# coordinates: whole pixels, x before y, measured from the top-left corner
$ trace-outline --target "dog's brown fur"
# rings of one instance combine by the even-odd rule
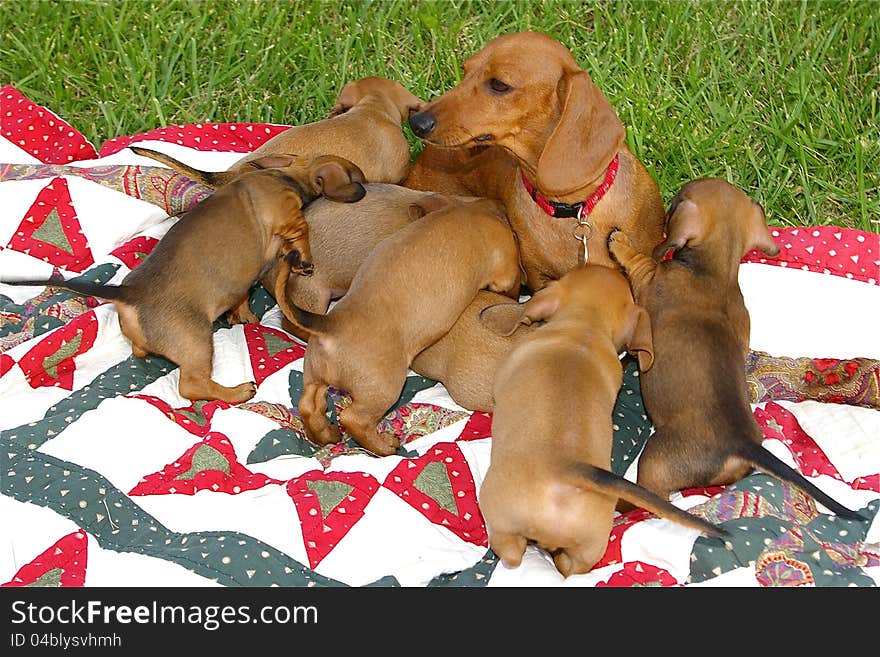
[[[588,241],[588,262],[615,267],[607,252],[606,239],[614,225],[631,234],[635,248],[646,255],[662,240],[664,214],[661,196],[654,180],[625,143],[625,128],[611,105],[562,44],[543,34],[523,31],[498,37],[465,62],[462,81],[409,118],[414,133],[427,142],[403,185],[414,188],[490,197],[502,200],[519,241],[528,287],[533,292],[577,266],[582,244],[573,236],[577,219],[549,217],[528,194],[520,176],[520,169],[549,200],[571,204],[584,200],[599,186],[615,153],[621,156],[616,181],[588,217],[593,230]],[[510,87],[506,92],[492,91],[499,82]]]
[[[212,323],[225,311],[246,315],[249,289],[280,256],[306,274],[311,270],[308,228],[301,208],[320,194],[347,203],[359,200],[364,195],[361,172],[349,161],[333,156],[306,158],[287,156],[267,156],[258,163],[268,168],[243,173],[179,218],[141,265],[128,273],[119,286],[73,281],[3,281],[21,285],[49,284],[113,301],[117,309],[122,332],[131,341],[133,355],[143,357],[150,353],[162,355],[180,366],[178,390],[183,397],[194,400],[217,399],[232,403],[247,401],[256,393],[253,381],[228,388],[211,379],[213,352]],[[279,268],[278,277],[288,278],[290,264]]]
[[[211,187],[218,187],[228,182],[238,174],[254,168],[253,161],[268,155],[283,153],[302,155],[330,154],[345,158],[359,167],[368,182],[400,183],[406,176],[410,167],[410,147],[400,125],[410,114],[423,106],[423,102],[398,82],[380,77],[367,77],[345,84],[327,118],[299,126],[293,126],[271,138],[254,151],[233,164],[227,171],[209,172],[193,168],[165,154],[139,146],[132,146],[131,150],[137,154],[154,159],[195,180]]]
[[[486,199],[462,201],[436,194],[437,208],[396,232],[376,246],[356,274],[348,291],[325,316],[291,308],[296,322],[311,333],[303,367],[304,390],[299,403],[299,411],[309,439],[321,445],[339,442],[342,436],[338,427],[330,424],[325,416],[327,387],[332,386],[351,394],[351,404],[339,413],[339,424],[362,446],[377,455],[393,455],[400,443],[394,435],[377,431],[378,422],[400,396],[412,358],[444,334],[481,288],[514,295],[519,286],[521,274],[515,240],[499,203]]]
[[[622,497],[659,515],[713,536],[723,536],[727,532],[671,504],[610,471],[613,438],[612,411],[623,379],[619,354],[624,348],[637,355],[641,370],[649,370],[653,359],[648,313],[634,303],[626,278],[616,270],[596,264],[576,269],[548,285],[524,304],[495,306],[483,310],[483,320],[503,335],[510,335],[519,323],[544,322],[510,352],[495,376],[490,464],[479,492],[479,504],[488,528],[490,546],[508,567],[518,567],[529,540],[550,552],[562,576],[588,572],[605,553],[614,517],[615,502]]]
[[[510,335],[501,335],[490,329],[479,317],[484,309],[501,304],[509,304],[512,311],[518,307],[510,303],[510,297],[484,290],[479,292],[455,322],[450,330],[436,342],[418,354],[410,366],[413,372],[442,383],[452,399],[463,408],[474,411],[492,412],[494,408],[492,389],[496,371],[515,345],[531,334],[535,327],[524,325]]]
[[[741,258],[753,248],[774,256],[779,250],[768,230],[763,209],[741,190],[721,179],[699,179],[686,184],[673,199],[668,215],[667,239],[654,250],[653,259],[634,251],[625,232],[611,232],[608,248],[628,274],[637,302],[646,308],[651,318],[655,351],[655,366],[640,378],[645,406],[655,428],[638,461],[637,482],[663,497],[683,488],[730,484],[742,478],[755,466],[800,488],[839,515],[857,519],[861,516],[840,505],[762,446],[763,434],[751,411],[745,378],[745,364],[749,347],[750,321],[737,280]],[[670,260],[663,260],[672,249],[675,253]]]
[[[386,183],[365,183],[365,197],[355,204],[345,205],[323,198],[317,199],[302,212],[309,227],[309,236],[314,272],[312,276],[289,276],[284,289],[281,293],[274,287],[279,280],[278,274],[279,262],[263,278],[263,286],[277,298],[283,293],[286,303],[314,313],[326,314],[331,302],[343,296],[348,289],[357,270],[378,243],[406,225],[426,214],[431,202],[425,208],[419,203],[435,194]],[[308,341],[308,333],[283,316],[282,328],[303,340]]]

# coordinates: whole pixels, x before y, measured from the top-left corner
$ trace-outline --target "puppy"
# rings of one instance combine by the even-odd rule
[[[328,199],[318,198],[305,209],[303,214],[309,227],[309,236],[314,272],[312,276],[290,275],[287,280],[279,279],[278,272],[283,263],[279,260],[262,279],[263,286],[277,298],[283,296],[287,303],[315,313],[326,313],[332,300],[338,300],[347,291],[358,268],[378,243],[398,230],[427,213],[431,203],[423,204],[434,193],[414,190],[397,185],[381,183],[365,183],[365,197],[355,204],[344,205]],[[282,328],[303,340],[308,341],[308,333],[283,316]],[[279,281],[286,283],[280,291],[274,288]]]
[[[244,173],[187,212],[170,228],[143,263],[126,275],[119,286],[60,280],[3,282],[22,285],[52,285],[114,301],[123,334],[132,342],[132,353],[140,358],[152,353],[164,356],[180,366],[179,393],[190,400],[221,400],[231,403],[245,402],[256,393],[253,381],[228,388],[211,379],[213,354],[212,323],[223,311],[245,312],[249,289],[279,256],[305,273],[311,271],[308,228],[301,209],[319,195],[348,204],[363,197],[362,174],[351,162],[335,156],[312,157],[268,156],[257,161],[258,167],[269,167]],[[289,273],[288,264],[278,271],[285,281]]]
[[[612,411],[623,379],[619,353],[625,348],[637,356],[641,371],[650,370],[652,362],[651,330],[647,313],[634,302],[625,276],[605,266],[586,265],[547,285],[524,304],[493,305],[482,312],[482,320],[502,335],[510,335],[520,323],[545,322],[513,348],[495,375],[490,464],[479,492],[479,505],[487,526],[490,546],[508,567],[518,567],[529,540],[548,551],[562,576],[588,572],[604,554],[612,526],[617,498],[623,498],[662,516],[716,537],[726,535],[726,531],[682,510],[610,471],[613,438]]]
[[[363,447],[376,455],[393,455],[400,443],[394,435],[377,432],[377,424],[400,395],[412,358],[443,335],[479,291],[484,288],[514,296],[519,288],[521,273],[515,239],[506,222],[501,204],[488,199],[462,201],[436,194],[429,213],[381,241],[358,270],[348,291],[326,315],[310,313],[295,307],[289,308],[293,322],[311,333],[303,364],[303,390],[298,409],[309,439],[322,446],[342,440],[339,428],[328,423],[326,416],[326,390],[331,386],[350,393],[352,403],[339,414],[339,424]]]
[[[683,186],[670,205],[666,240],[657,246],[651,258],[632,249],[627,233],[620,231],[610,233],[609,250],[627,273],[637,302],[647,308],[654,331],[655,366],[641,377],[641,392],[655,431],[648,440],[638,463],[638,482],[662,497],[684,488],[730,484],[743,478],[754,466],[796,486],[839,515],[849,518],[862,517],[838,503],[762,446],[762,432],[751,411],[745,377],[745,364],[749,349],[750,321],[737,280],[741,258],[753,248],[772,256],[780,251],[768,230],[763,209],[738,188],[720,179],[698,179]]]
[[[413,132],[426,143],[404,184],[408,187],[497,198],[503,202],[520,245],[527,286],[533,293],[578,265],[580,261],[614,266],[607,252],[606,239],[614,225],[628,232],[638,252],[649,254],[662,238],[664,211],[661,197],[655,181],[625,143],[625,128],[612,106],[561,43],[541,33],[523,32],[497,37],[465,62],[463,80],[408,119]]]
[[[535,326],[522,326],[510,335],[501,335],[489,328],[480,318],[482,311],[489,307],[507,303],[512,311],[518,308],[515,304],[510,304],[510,297],[482,289],[454,323],[451,329],[436,342],[418,354],[410,366],[413,371],[425,377],[441,382],[452,399],[463,408],[475,411],[492,412],[494,408],[494,400],[492,390],[495,374],[500,365],[512,349],[535,330]]]
[[[201,183],[214,188],[227,183],[239,173],[253,169],[253,162],[266,155],[289,153],[301,155],[318,154],[330,154],[345,158],[359,167],[368,182],[400,183],[406,176],[410,167],[410,147],[401,125],[410,114],[423,106],[423,102],[398,82],[380,77],[367,77],[345,84],[327,118],[303,125],[291,127],[268,140],[253,152],[242,158],[224,172],[208,172],[193,168],[163,153],[137,146],[130,147],[136,154],[152,158]]]

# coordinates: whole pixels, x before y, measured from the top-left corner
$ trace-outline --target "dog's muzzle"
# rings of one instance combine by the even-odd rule
[[[408,120],[410,126],[416,136],[423,139],[429,136],[435,129],[437,124],[436,119],[433,113],[429,111],[417,113],[412,115]]]

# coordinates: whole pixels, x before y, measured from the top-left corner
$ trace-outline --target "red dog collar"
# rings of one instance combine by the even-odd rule
[[[522,180],[526,190],[541,209],[550,216],[567,218],[571,217],[580,218],[584,216],[588,216],[610,188],[616,178],[619,162],[619,153],[614,156],[608,167],[603,181],[593,193],[586,200],[573,204],[567,204],[550,201],[539,192],[535,188],[526,177],[525,172],[521,173]]]

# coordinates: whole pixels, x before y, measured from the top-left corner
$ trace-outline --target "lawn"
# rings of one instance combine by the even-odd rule
[[[393,78],[427,101],[459,80],[462,61],[498,34],[524,30],[544,31],[564,43],[613,104],[626,126],[629,145],[654,175],[666,200],[687,180],[703,176],[721,176],[745,189],[766,207],[769,222],[778,225],[840,225],[880,233],[878,78],[880,73],[880,12],[872,1],[673,1],[618,1],[600,2],[352,0],[348,1],[93,1],[63,2],[8,0],[0,4],[0,84],[11,83],[36,102],[45,105],[76,126],[96,146],[111,137],[178,123],[247,121],[295,124],[323,118],[344,82],[371,74]],[[421,147],[406,127],[415,152]]]

